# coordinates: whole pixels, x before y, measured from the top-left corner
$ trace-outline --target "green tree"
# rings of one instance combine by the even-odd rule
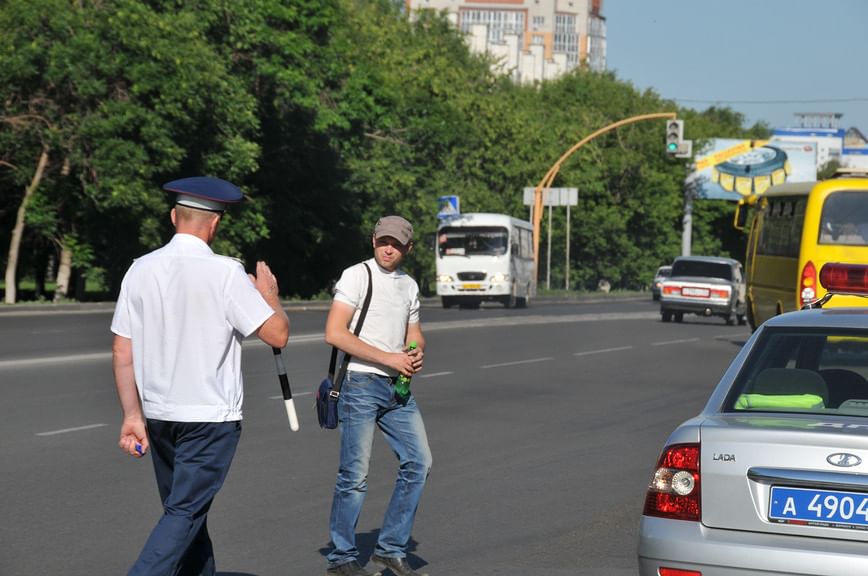
[[[0,124],[0,156],[19,173],[3,181],[4,195],[23,180],[23,171],[33,171],[43,150],[47,157],[46,168],[34,187],[44,198],[41,207],[55,210],[56,219],[38,218],[44,225],[37,229],[60,246],[60,262],[105,267],[114,281],[135,253],[158,244],[165,230],[167,199],[157,191],[160,183],[179,175],[216,174],[239,182],[256,169],[259,149],[253,138],[258,128],[254,99],[246,90],[246,86],[229,72],[226,62],[210,43],[197,11],[156,11],[153,6],[132,0],[74,3],[61,0],[9,1],[0,12],[0,27],[9,32],[0,39],[0,83],[7,119],[37,119],[26,124],[33,144],[25,148],[17,144],[21,124]],[[239,254],[238,239],[262,236],[264,226],[251,227],[249,213],[256,210],[255,202],[246,212],[225,222],[221,251]],[[25,193],[20,203],[25,211],[28,197]],[[15,265],[13,257],[7,259],[7,270]],[[7,302],[11,290],[7,271]]]

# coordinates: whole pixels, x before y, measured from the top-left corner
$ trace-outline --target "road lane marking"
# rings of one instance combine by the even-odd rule
[[[444,372],[439,372],[423,374],[417,375],[413,377],[415,378],[429,378],[450,375],[454,374],[453,373],[452,371],[442,371]]]
[[[651,343],[651,346],[661,346],[673,344],[696,342],[700,340],[699,338],[690,338],[688,339],[683,339]]]
[[[589,351],[577,352],[572,355],[577,356],[583,356],[596,354],[613,352],[620,351],[629,350],[633,348],[633,346],[624,346],[622,347],[616,347]]]
[[[551,357],[543,357],[545,358],[540,358],[517,361],[502,363],[495,364],[485,365],[480,366],[480,368],[485,369],[499,367],[511,366],[525,364],[541,362],[548,361],[554,359]]]
[[[103,427],[107,426],[107,424],[99,423],[98,424],[94,424],[76,427],[57,430],[44,432],[36,433],[37,436],[49,436],[68,433],[86,430]]]
[[[12,360],[4,360],[0,361],[0,369],[22,367],[38,366],[47,364],[70,363],[97,360],[110,360],[113,353],[109,352],[67,355],[61,356],[41,357]]]
[[[556,316],[532,315],[511,316],[482,319],[431,322],[425,324],[425,332],[460,329],[537,325],[545,324],[629,320],[659,319],[659,312],[628,312],[626,313],[593,313]],[[111,361],[111,350],[103,352],[19,359],[0,360],[0,369],[37,367],[47,364],[57,364],[90,361]],[[324,333],[313,333],[289,336],[288,345],[324,341]],[[256,338],[250,338],[241,343],[245,348],[251,346],[268,346]],[[70,313],[91,313],[93,312],[76,311]]]
[[[445,321],[426,323],[424,327],[424,332],[461,328],[465,329],[550,324],[606,321],[629,320],[657,320],[660,316],[659,312],[626,312],[624,313],[598,313],[572,314],[557,316],[535,315],[525,315],[507,316],[483,319],[478,317],[469,322],[465,320]]]
[[[722,339],[726,340],[738,337],[749,337],[751,333],[732,333],[730,334],[713,336],[712,338],[718,340]]]

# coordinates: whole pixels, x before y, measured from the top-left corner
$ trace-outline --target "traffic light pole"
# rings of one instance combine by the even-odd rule
[[[550,187],[559,171],[562,164],[575,152],[587,143],[599,136],[622,126],[647,120],[662,119],[674,119],[678,115],[672,111],[668,113],[658,113],[635,116],[616,122],[598,130],[575,144],[568,150],[554,163],[534,190],[533,225],[533,237],[535,280],[537,280],[539,268],[539,256],[540,231],[543,203],[543,190]]]
[[[692,248],[692,220],[693,198],[692,190],[687,186],[685,186],[684,195],[684,209],[682,223],[682,243],[681,256],[690,256]]]
[[[692,223],[693,201],[696,196],[697,186],[697,180],[690,175],[695,174],[696,166],[693,162],[687,165],[687,176],[684,181],[684,209],[682,221],[682,245],[681,256],[690,256],[692,251]]]

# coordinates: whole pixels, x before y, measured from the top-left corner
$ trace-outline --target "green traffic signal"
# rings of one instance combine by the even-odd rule
[[[676,154],[680,151],[683,138],[683,120],[675,119],[666,121],[666,132],[665,136],[666,152],[672,155]]]

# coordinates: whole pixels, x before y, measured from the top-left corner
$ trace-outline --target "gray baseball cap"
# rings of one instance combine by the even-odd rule
[[[399,216],[393,215],[380,218],[377,223],[374,230],[374,238],[377,239],[388,236],[394,238],[403,245],[409,244],[413,238],[413,227],[410,222]]]

